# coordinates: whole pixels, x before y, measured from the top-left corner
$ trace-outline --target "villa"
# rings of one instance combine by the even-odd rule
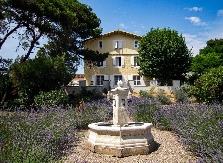
[[[103,81],[109,81],[110,87],[113,88],[117,86],[117,83],[120,79],[124,82],[133,81],[131,86],[145,86],[145,82],[144,77],[138,74],[138,70],[139,66],[137,61],[138,55],[139,40],[141,39],[141,36],[120,30],[116,30],[102,35],[96,38],[86,40],[85,44],[85,48],[101,52],[99,53],[104,53],[108,52],[109,54],[108,58],[102,62],[98,62],[96,66],[91,66],[85,62],[84,72],[87,86],[98,86],[103,85]]]

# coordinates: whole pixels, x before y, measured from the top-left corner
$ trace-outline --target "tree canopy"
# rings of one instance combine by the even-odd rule
[[[65,61],[64,56],[51,57],[47,56],[42,53],[35,57],[37,58],[27,60],[26,62],[22,63],[15,63],[11,66],[10,77],[14,86],[16,86],[19,92],[25,93],[29,101],[32,102],[33,99],[35,95],[36,95],[41,91],[48,91],[56,89],[61,88],[61,86],[66,85],[70,81],[72,76],[69,72],[66,65],[65,66]]]
[[[190,78],[191,82],[193,82],[197,79],[203,74],[212,68],[218,68],[219,66],[223,66],[223,39],[212,39],[208,41],[207,42],[207,46],[200,50],[199,54],[192,58],[191,70],[193,73],[193,74]]]
[[[84,39],[98,36],[101,32],[100,23],[99,19],[89,6],[82,4],[77,0],[0,0],[1,7],[0,8],[0,49],[8,38],[14,34],[18,35],[19,42],[18,46],[23,48],[26,52],[23,56],[22,61],[27,60],[35,47],[39,45],[39,40],[43,38],[47,38],[55,47],[59,47],[61,51],[70,55],[85,59],[85,52],[83,49],[83,41]],[[92,57],[95,52],[92,51]]]
[[[215,52],[216,53],[222,53],[223,55],[223,39],[210,39],[212,40],[208,40],[207,43],[206,47],[205,47],[202,49],[201,49],[199,54],[206,54]]]
[[[147,77],[151,78],[155,77],[165,83],[170,80],[179,79],[183,79],[184,75],[187,71],[190,65],[191,57],[191,51],[187,47],[184,39],[182,35],[178,34],[178,32],[174,30],[167,28],[162,29],[158,28],[156,29],[151,29],[142,39],[140,43],[139,54],[139,58],[140,70],[141,74]]]

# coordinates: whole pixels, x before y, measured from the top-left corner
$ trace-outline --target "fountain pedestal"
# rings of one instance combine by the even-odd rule
[[[155,146],[154,140],[151,131],[152,123],[134,122],[130,122],[126,112],[127,103],[128,89],[126,88],[122,88],[121,82],[118,82],[118,87],[112,90],[113,96],[113,123],[109,124],[104,122],[94,123],[88,125],[89,129],[89,134],[87,144],[88,148],[92,151],[98,153],[106,154],[119,157],[142,154],[147,154],[153,151]]]

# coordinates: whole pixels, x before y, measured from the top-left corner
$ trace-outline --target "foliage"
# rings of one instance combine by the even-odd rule
[[[41,92],[37,95],[35,96],[34,101],[36,105],[41,106],[53,106],[64,105],[68,104],[68,97],[65,93],[64,90],[51,90],[53,91],[45,92]]]
[[[28,103],[32,103],[35,95],[36,95],[41,91],[48,91],[60,88],[61,86],[65,85],[69,82],[71,78],[71,74],[68,71],[66,66],[64,62],[64,58],[59,56],[54,58],[46,56],[40,56],[33,59],[27,60],[26,62],[22,63],[23,64],[17,63],[13,64],[11,70],[10,75],[12,79],[13,84],[17,87],[20,92],[23,92],[23,94],[27,94],[28,98]]]
[[[175,95],[176,102],[180,102],[183,103],[188,102],[188,98],[189,98],[187,93],[186,92],[182,86],[180,89],[176,89],[174,93]]]
[[[165,28],[161,29],[151,29],[142,39],[140,43],[139,53],[139,57],[140,71],[144,76],[157,78],[165,83],[169,80],[179,79],[183,79],[183,74],[186,73],[190,65],[191,57],[191,53],[188,49],[186,45],[185,41],[182,35],[179,35],[177,31]]]
[[[189,77],[189,81],[190,83],[194,83],[198,78],[210,69],[212,68],[216,68],[220,66],[223,66],[223,39],[214,39],[216,40],[211,40],[207,41],[207,46],[202,49],[201,49],[199,54],[194,57],[193,56],[191,67],[191,76]]]
[[[139,93],[141,97],[148,97],[148,98],[153,96],[149,93],[151,92],[144,91],[142,90],[141,89]]]
[[[216,101],[221,102],[223,101],[223,66],[219,66],[221,67],[211,69],[207,72],[205,73],[196,80],[194,86],[192,86],[192,89],[191,94],[195,96],[199,101],[212,102]]]
[[[216,53],[222,53],[223,55],[223,39],[212,39],[207,41],[207,46],[204,48],[200,50],[200,54]]]
[[[164,90],[159,89],[159,91],[157,93],[157,98],[160,102],[160,103],[164,105],[168,105],[171,104],[171,101],[169,96],[165,94]]]
[[[223,66],[223,54],[221,54],[213,52],[213,53],[202,54],[202,53],[194,57],[192,61],[191,67],[191,71],[195,73],[198,76],[202,75],[204,73],[211,68],[216,68],[220,66]]]
[[[75,56],[79,58],[82,54],[83,57],[85,53],[81,50],[83,46],[83,40],[93,37],[98,36],[101,32],[100,26],[100,21],[92,10],[89,6],[83,4],[76,0],[32,0],[34,1],[26,0],[21,0],[17,1],[11,0],[2,0],[1,2],[2,4],[0,8],[1,17],[0,40],[0,49],[10,35],[17,34],[19,40],[19,44],[26,52],[22,59],[24,61],[29,58],[29,56],[32,52],[36,45],[39,45],[39,40],[43,38],[48,38],[49,42],[53,44],[56,49],[60,49],[62,51],[56,53],[60,53],[60,52],[68,54],[73,57]],[[90,54],[94,54],[93,52]]]
[[[7,95],[10,90],[12,86],[8,72],[10,66],[12,62],[13,61],[9,59],[5,59],[0,56],[0,106],[1,104],[1,103],[5,102],[6,99],[9,98]]]

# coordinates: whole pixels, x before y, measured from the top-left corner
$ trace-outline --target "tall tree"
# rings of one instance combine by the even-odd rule
[[[27,60],[35,47],[39,44],[39,40],[42,38],[47,38],[49,41],[54,43],[56,47],[60,47],[62,51],[67,53],[72,56],[82,57],[85,58],[83,50],[83,41],[87,38],[98,36],[101,33],[100,22],[96,15],[89,6],[82,4],[77,0],[0,0],[1,5],[0,10],[1,15],[0,24],[0,49],[9,37],[16,33],[20,41],[19,44],[26,52],[23,56],[22,61]],[[94,53],[92,50],[92,57]]]
[[[189,81],[192,83],[202,75],[212,68],[218,68],[219,66],[223,66],[223,39],[212,39],[208,41],[207,42],[207,46],[200,50],[199,54],[194,57],[193,56],[191,67],[192,76],[190,76]]]
[[[162,29],[159,28],[155,29],[151,29],[142,39],[140,43],[139,54],[139,58],[140,70],[141,74],[147,77],[152,78],[154,77],[159,79],[162,82],[167,84],[168,80],[179,79],[183,79],[184,75],[187,71],[190,65],[191,58],[191,54],[190,50],[186,46],[185,40],[177,31],[166,28]]]

